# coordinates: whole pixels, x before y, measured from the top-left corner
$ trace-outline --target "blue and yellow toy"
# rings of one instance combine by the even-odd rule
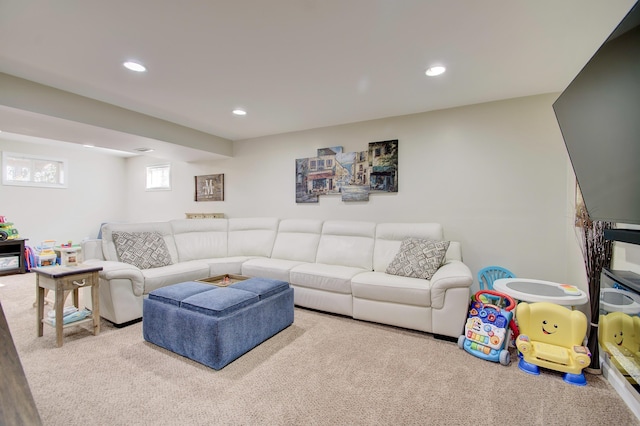
[[[510,338],[509,325],[512,319],[512,311],[515,306],[515,301],[508,295],[490,290],[482,290],[476,293],[470,307],[468,319],[465,325],[464,334],[458,337],[458,346],[473,355],[482,359],[499,363],[506,366],[510,364],[510,354],[507,348]],[[500,305],[506,303],[504,308],[495,304],[487,303],[498,299]]]
[[[541,302],[531,303],[521,302],[518,306],[516,312],[516,319],[521,333],[516,341],[516,345],[521,355],[518,367],[525,372],[536,375],[540,373],[539,366],[564,373],[563,380],[568,383],[575,385],[584,386],[587,382],[582,370],[590,365],[591,359],[591,354],[588,348],[583,345],[587,330],[588,323],[585,314],[579,311],[548,302]]]
[[[49,266],[53,266],[57,264],[57,255],[54,250],[55,244],[55,240],[44,240],[40,245],[35,247],[35,258],[37,267]]]

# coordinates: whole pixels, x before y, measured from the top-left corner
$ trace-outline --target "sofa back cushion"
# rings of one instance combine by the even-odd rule
[[[279,222],[278,230],[271,256],[272,258],[306,262],[315,262],[319,242],[322,229],[322,221],[310,219],[284,219]]]
[[[462,255],[460,242],[454,241],[450,241],[450,244],[448,249],[446,253],[445,259],[444,261],[445,263],[450,260],[455,260],[462,261]]]
[[[373,253],[376,224],[374,222],[358,221],[324,221],[316,258],[316,263],[358,267],[367,270],[372,270]]]
[[[117,252],[113,232],[134,233],[159,233],[162,237],[166,245],[166,249],[171,257],[171,263],[178,263],[178,256],[171,226],[168,222],[149,222],[147,223],[106,223],[102,225],[101,230],[103,254],[106,260],[111,261],[121,261]]]
[[[376,226],[375,245],[373,259],[373,267],[376,272],[386,272],[388,266],[392,262],[399,251],[403,240],[410,238],[414,238],[437,241],[442,241],[444,237],[442,226],[437,223],[381,223]],[[453,252],[456,252],[454,247]]]
[[[179,219],[170,221],[173,232],[178,255],[180,262],[192,260],[227,257],[227,243],[228,219]]]
[[[270,257],[278,228],[279,219],[275,218],[232,218],[228,220],[228,256],[249,256]]]

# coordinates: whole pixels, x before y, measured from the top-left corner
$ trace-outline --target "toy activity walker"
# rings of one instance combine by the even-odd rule
[[[513,315],[512,311],[515,307],[515,301],[508,295],[490,290],[481,290],[475,294],[474,299],[471,303],[469,314],[464,330],[465,334],[458,337],[458,346],[474,356],[490,361],[497,362],[505,366],[510,364],[510,354],[507,347],[510,339],[509,325]],[[503,303],[508,303],[504,308],[500,307]],[[498,304],[488,303],[494,301]]]

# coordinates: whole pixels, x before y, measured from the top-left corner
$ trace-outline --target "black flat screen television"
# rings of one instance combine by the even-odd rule
[[[640,224],[640,3],[636,3],[614,31],[555,102],[553,106],[578,183],[588,212],[592,220],[600,220],[621,223]]]

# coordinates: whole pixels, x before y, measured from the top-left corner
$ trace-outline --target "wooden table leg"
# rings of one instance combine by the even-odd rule
[[[96,335],[100,332],[100,323],[99,300],[99,279],[98,274],[99,273],[95,272],[92,277],[91,295],[92,305],[93,327],[93,334]]]
[[[43,334],[43,327],[44,307],[44,303],[45,295],[44,288],[40,287],[39,282],[39,275],[36,275],[36,287],[37,291],[36,294],[37,316],[37,336],[42,338]]]
[[[77,308],[79,309],[79,294],[78,287],[74,287],[73,292],[73,305]]]
[[[55,302],[56,324],[55,322],[56,334],[56,338],[57,346],[60,347],[63,345],[63,318],[64,300],[65,292],[62,288],[62,284],[60,280],[56,278]]]

